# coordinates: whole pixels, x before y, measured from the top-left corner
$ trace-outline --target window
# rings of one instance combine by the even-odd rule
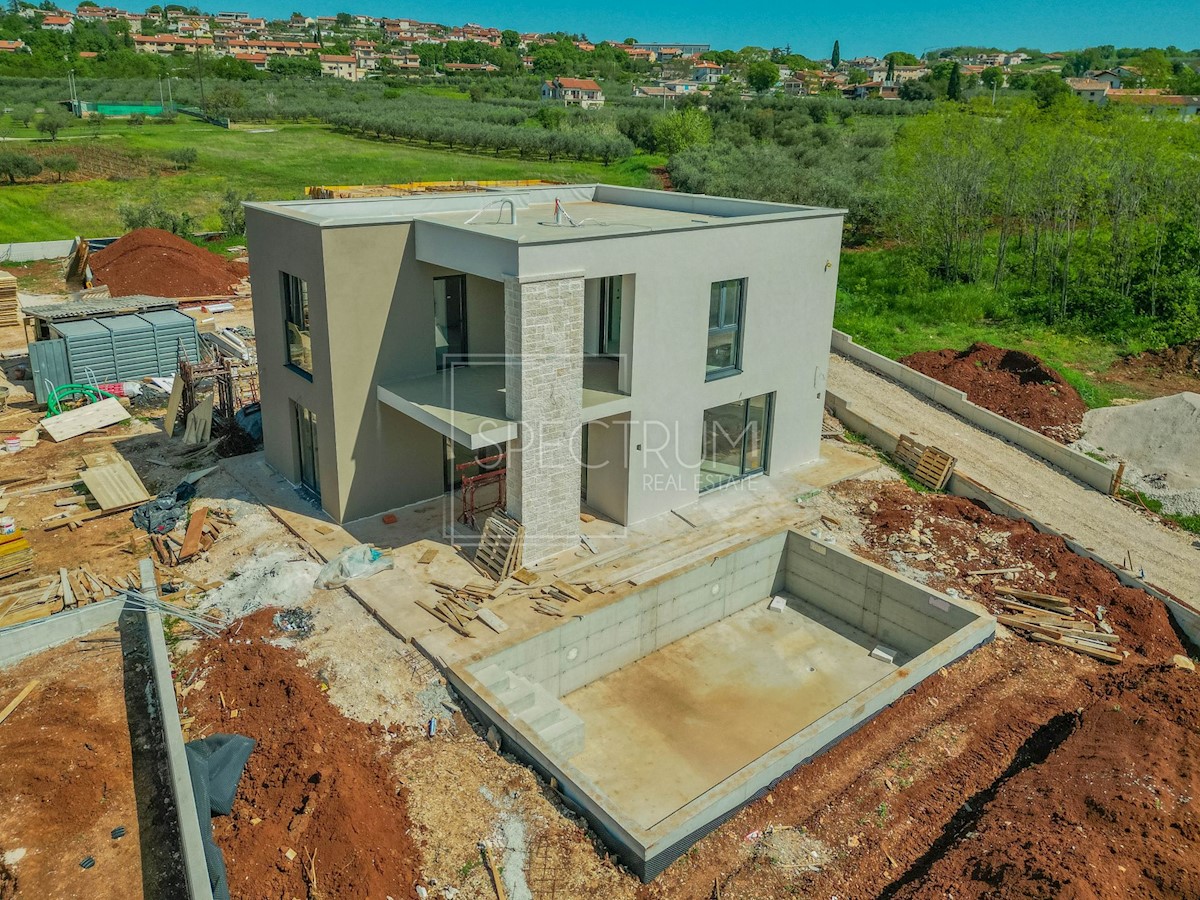
[[[600,333],[598,353],[603,356],[618,356],[620,352],[620,344],[623,276],[613,276],[600,279]]]
[[[711,288],[706,369],[706,380],[710,380],[739,372],[741,363],[741,328],[744,315],[745,279],[735,279],[713,283]]]
[[[705,411],[703,429],[699,487],[701,492],[766,470],[772,395],[767,394],[745,400],[734,401]]]
[[[307,283],[299,277],[281,272],[281,281],[287,334],[288,356],[288,364],[311,376],[312,368],[308,294]]]

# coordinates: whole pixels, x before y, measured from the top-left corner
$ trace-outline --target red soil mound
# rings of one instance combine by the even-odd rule
[[[999,348],[985,343],[976,343],[961,352],[950,349],[917,353],[904,358],[901,363],[966,393],[970,401],[1062,443],[1069,443],[1076,439],[1087,407],[1077,391],[1035,356],[1020,351]]]
[[[130,232],[106,248],[92,255],[90,261],[95,281],[108,286],[113,296],[146,295],[164,297],[196,297],[228,294],[249,271],[245,264],[232,262],[203,249],[178,236],[162,230],[146,228]]]
[[[1102,681],[1095,700],[1076,717],[1065,715],[1043,727],[992,789],[974,798],[945,833],[927,873],[892,895],[905,898],[978,898],[1011,897],[1082,900],[1122,897],[1200,897],[1200,856],[1193,851],[1200,827],[1193,801],[1200,789],[1200,776],[1194,762],[1200,747],[1196,675],[1168,666],[1137,669]]]
[[[331,703],[312,674],[299,665],[299,652],[271,645],[273,609],[264,609],[243,620],[237,634],[203,642],[190,659],[205,684],[188,692],[182,701],[196,720],[192,733],[237,732],[258,741],[240,781],[231,817],[214,817],[214,836],[225,857],[233,897],[408,898],[415,896],[418,851],[411,836],[406,793],[391,773],[391,753],[379,724],[367,725],[345,718]],[[309,853],[316,853],[316,883],[309,886],[304,875]],[[284,855],[290,848],[296,852],[293,861]]]

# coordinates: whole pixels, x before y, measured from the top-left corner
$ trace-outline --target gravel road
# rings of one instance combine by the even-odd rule
[[[1034,517],[1061,533],[1067,533],[1111,562],[1120,563],[1130,550],[1135,565],[1144,569],[1145,579],[1195,606],[1200,606],[1200,541],[1190,533],[1168,529],[1111,498],[1085,486],[1023,450],[972,425],[896,383],[837,354],[831,354],[828,389],[851,403],[855,411],[894,434],[911,433],[919,442],[933,444],[958,457],[960,470],[1000,495],[1025,507]]]

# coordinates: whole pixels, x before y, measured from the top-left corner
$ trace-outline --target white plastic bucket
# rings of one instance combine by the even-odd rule
[[[15,533],[16,527],[15,518],[11,516],[0,517],[0,535],[11,535]]]
[[[4,448],[7,453],[16,453],[20,451],[21,447],[21,438],[16,436],[4,438]]]

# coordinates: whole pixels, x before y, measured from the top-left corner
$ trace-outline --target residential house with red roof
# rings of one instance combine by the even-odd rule
[[[570,105],[578,105],[585,109],[603,106],[605,101],[601,87],[594,79],[564,78],[560,77],[543,83],[541,91],[542,99]]]

